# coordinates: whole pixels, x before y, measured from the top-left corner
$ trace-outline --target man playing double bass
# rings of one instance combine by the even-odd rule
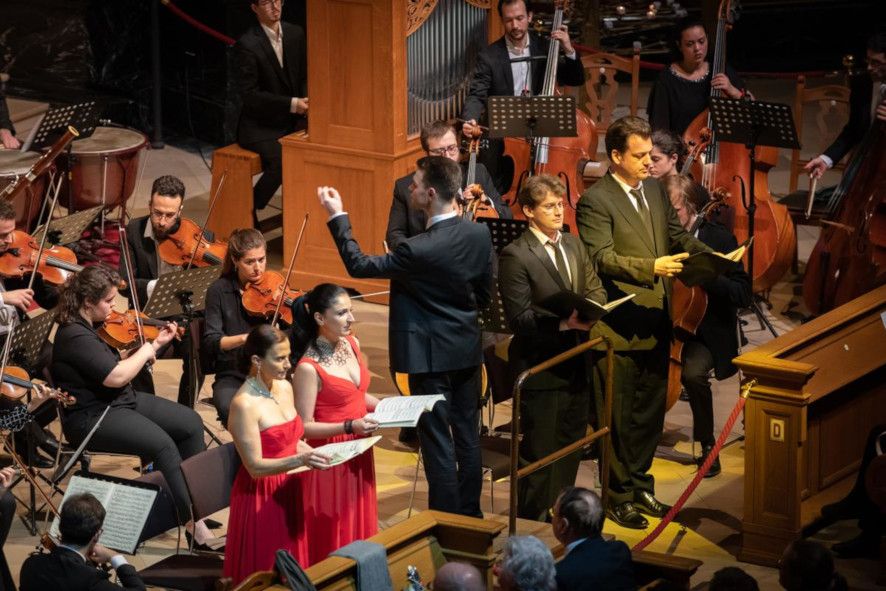
[[[528,30],[533,15],[527,8],[525,0],[499,0],[497,8],[506,34],[478,54],[476,67],[462,113],[462,118],[465,122],[463,132],[467,135],[472,127],[480,120],[486,108],[486,99],[490,96],[527,96],[538,95],[543,86],[545,70],[543,57],[547,57],[550,41]],[[571,43],[565,24],[561,29],[552,32],[551,38],[560,42],[565,57],[557,68],[557,83],[561,86],[581,86],[585,80],[583,67]],[[499,192],[504,192],[509,185],[508,172],[498,165],[505,147],[500,140],[492,140],[488,150],[481,152],[481,159],[492,174]]]

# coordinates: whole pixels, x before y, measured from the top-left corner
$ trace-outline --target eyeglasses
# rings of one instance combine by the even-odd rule
[[[451,144],[451,145],[439,148],[431,149],[427,150],[429,154],[435,156],[442,156],[446,154],[453,155],[459,153],[460,149],[457,144]]]
[[[151,217],[158,220],[174,220],[178,216],[178,212],[167,213],[155,211],[150,212]]]

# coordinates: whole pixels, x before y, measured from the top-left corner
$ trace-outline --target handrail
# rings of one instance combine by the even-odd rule
[[[610,423],[612,408],[612,378],[614,358],[614,350],[612,344],[608,338],[601,336],[576,346],[522,372],[516,379],[513,392],[513,404],[511,427],[510,468],[510,491],[509,536],[516,535],[516,527],[518,496],[518,480],[543,468],[569,455],[589,443],[610,434]],[[601,344],[606,346],[606,372],[603,417],[598,417],[599,428],[582,438],[526,466],[519,468],[520,409],[523,383],[530,377],[551,368],[593,348]],[[609,477],[608,464],[611,445],[608,437],[604,443],[599,465],[602,489],[601,499],[605,510]]]

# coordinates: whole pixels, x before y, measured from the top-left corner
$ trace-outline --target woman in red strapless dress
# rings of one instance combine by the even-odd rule
[[[352,312],[351,301],[344,289],[334,284],[320,284],[305,297],[309,318],[303,319],[306,330],[306,350],[296,366],[294,384],[296,408],[304,420],[306,439],[310,445],[316,447],[327,443],[347,441],[370,434],[378,428],[377,422],[364,416],[378,405],[378,399],[367,393],[370,375],[356,340],[351,334]],[[365,539],[377,533],[377,508],[373,453],[371,449],[356,458],[325,471],[305,474],[305,517],[310,529],[309,565],[322,560],[331,552],[356,540]]]
[[[301,467],[328,468],[328,458],[317,453],[301,439],[304,433],[302,420],[295,409],[291,385],[286,378],[291,367],[289,341],[285,334],[270,325],[261,325],[251,330],[244,345],[245,361],[250,366],[242,368],[249,376],[232,400],[228,426],[242,461],[232,489],[223,574],[232,578],[235,585],[257,570],[272,570],[277,549],[287,549],[303,566],[309,562],[309,547],[304,514],[303,473],[288,475],[288,471]]]

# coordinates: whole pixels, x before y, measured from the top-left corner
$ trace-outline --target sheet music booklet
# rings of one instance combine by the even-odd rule
[[[336,466],[346,462],[362,454],[376,444],[381,439],[381,435],[372,437],[355,439],[348,441],[327,444],[313,449],[331,457],[330,466]],[[286,472],[289,474],[294,474],[310,470],[309,466],[302,466]]]
[[[394,396],[381,399],[374,412],[366,416],[377,420],[380,428],[401,427],[415,427],[424,412],[429,412],[438,401],[445,401],[445,397],[441,394],[434,395]]]

